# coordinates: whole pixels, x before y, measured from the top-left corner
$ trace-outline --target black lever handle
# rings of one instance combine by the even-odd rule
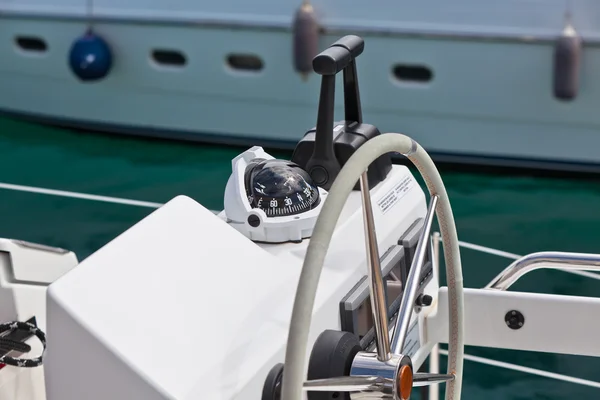
[[[364,51],[364,40],[358,36],[348,35],[338,40],[328,48],[316,56],[313,60],[313,70],[320,75],[334,75],[348,67],[350,63]]]
[[[340,164],[335,155],[333,140],[334,109],[335,95],[335,75],[344,70],[344,104],[346,121],[362,123],[362,114],[358,84],[355,58],[359,56],[364,50],[364,39],[354,35],[349,35],[340,39],[313,59],[313,70],[322,77],[314,147],[312,155],[307,162],[306,168],[317,185],[328,189],[340,170]]]
[[[345,120],[362,123],[362,113],[357,73],[356,63],[355,59],[364,51],[364,40],[358,36],[353,35],[349,35],[340,39],[334,43],[328,48],[316,56],[313,60],[313,68],[315,72],[323,76],[320,102],[327,101],[330,95],[322,96],[330,90],[334,91],[335,83],[325,77],[329,75],[335,75],[343,70]],[[327,90],[323,90],[323,86],[328,86]],[[317,136],[319,136],[318,130],[317,128]],[[333,115],[331,119],[333,124]]]
[[[364,41],[361,37],[354,35],[348,35],[341,38],[333,44],[332,43],[331,47],[335,46],[342,47],[346,49],[350,52],[353,59],[361,55],[364,50]]]

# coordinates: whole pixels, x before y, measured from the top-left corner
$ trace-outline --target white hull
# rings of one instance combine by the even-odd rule
[[[124,6],[105,0],[94,3],[95,30],[109,42],[114,54],[113,70],[104,81],[82,85],[69,70],[67,60],[70,44],[86,30],[85,3],[81,0],[64,0],[62,4],[22,1],[0,5],[0,94],[0,110],[77,127],[186,139],[249,144],[294,144],[315,122],[320,78],[313,73],[306,82],[293,70],[291,20],[297,3],[268,1],[251,5],[238,1],[197,6],[181,0],[169,7],[137,1]],[[450,7],[435,1],[403,8],[384,0],[377,9],[356,2],[343,9],[324,1],[315,1],[315,7],[323,16],[323,24],[330,32],[321,37],[321,50],[339,38],[341,32],[356,33],[366,38],[366,50],[357,61],[366,121],[375,121],[382,132],[401,129],[435,154],[593,164],[600,165],[600,116],[596,110],[600,100],[600,49],[596,46],[600,37],[600,4],[590,1],[573,1],[573,21],[585,41],[578,97],[569,103],[557,100],[552,94],[553,41],[563,28],[565,7],[562,1],[535,2],[513,1],[498,6],[465,0]],[[392,70],[397,64],[428,67],[433,78],[427,83],[404,83],[395,78]],[[229,55],[257,55],[265,66],[260,72],[241,72],[230,69],[226,60]],[[155,50],[172,50],[183,54],[187,61],[183,68],[162,67],[153,61],[150,54]],[[48,45],[44,53],[28,53],[17,47],[15,37],[39,38]],[[342,95],[339,86],[337,100],[341,117]]]

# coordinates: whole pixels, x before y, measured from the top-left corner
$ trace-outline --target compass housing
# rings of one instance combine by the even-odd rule
[[[311,236],[317,218],[324,203],[327,191],[317,186],[306,171],[291,161],[275,159],[258,146],[254,146],[232,160],[232,172],[226,187],[224,199],[224,211],[219,215],[230,225],[253,241],[269,243],[299,242]]]
[[[321,202],[318,188],[308,173],[295,163],[289,161],[276,159],[271,160],[255,159],[247,167],[245,173],[245,179],[246,193],[251,207],[262,209],[268,217],[288,216],[300,214],[316,207]]]

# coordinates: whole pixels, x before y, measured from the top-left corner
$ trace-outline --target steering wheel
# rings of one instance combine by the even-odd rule
[[[463,280],[457,233],[449,200],[441,178],[432,160],[422,147],[409,137],[396,133],[387,133],[369,140],[354,153],[342,169],[332,186],[318,218],[308,246],[296,294],[289,331],[281,396],[281,400],[302,400],[304,391],[331,391],[361,393],[360,398],[388,398],[398,400],[408,400],[413,387],[447,382],[446,400],[460,399],[461,391],[464,347],[463,330]],[[350,376],[305,381],[305,366],[309,331],[316,292],[326,253],[342,209],[355,184],[360,178],[367,247],[367,263],[369,267],[370,290],[376,340],[376,352],[359,351],[354,358]],[[390,341],[384,293],[366,171],[369,165],[380,156],[391,152],[400,153],[412,161],[423,177],[431,197],[422,232],[405,286],[395,328]],[[416,298],[419,277],[424,262],[426,249],[434,215],[436,211],[443,239],[449,302],[449,330],[448,365],[446,374],[414,373],[411,358],[401,353],[403,348]]]

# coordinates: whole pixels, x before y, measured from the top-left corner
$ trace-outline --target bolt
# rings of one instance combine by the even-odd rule
[[[512,310],[508,312],[507,312],[505,316],[505,322],[510,329],[517,330],[524,326],[525,319],[522,313],[516,310]]]
[[[258,227],[260,224],[260,220],[258,216],[254,214],[251,214],[248,218],[247,220],[248,224],[252,227]]]

